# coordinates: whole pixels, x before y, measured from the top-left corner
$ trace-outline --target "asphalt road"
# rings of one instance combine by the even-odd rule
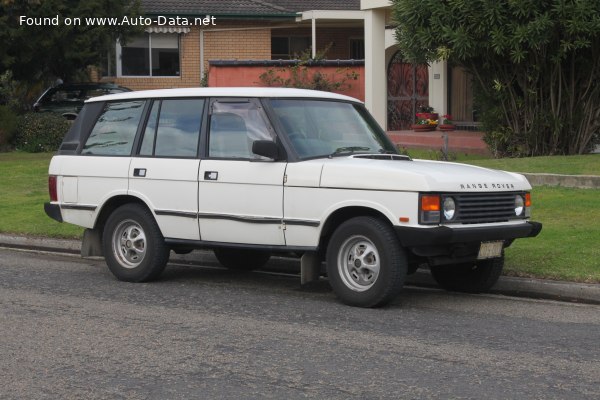
[[[407,287],[394,303],[383,309],[356,309],[338,303],[325,280],[301,289],[298,277],[260,273],[237,273],[215,268],[214,259],[206,259],[206,267],[171,264],[160,281],[148,284],[129,284],[116,281],[101,261],[0,249],[0,398],[14,399],[133,399],[248,398],[303,399],[451,398],[498,399],[595,399],[600,398],[600,306],[520,299],[500,296],[452,294],[436,290]]]

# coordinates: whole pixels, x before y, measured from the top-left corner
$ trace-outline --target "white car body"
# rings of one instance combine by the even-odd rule
[[[84,143],[95,121],[83,112],[50,165],[49,174],[54,178],[56,196],[47,206],[47,213],[55,219],[87,228],[90,232],[102,228],[110,211],[130,200],[147,208],[151,213],[166,243],[172,247],[252,247],[274,251],[316,254],[333,228],[332,221],[364,212],[383,220],[399,233],[401,246],[412,249],[420,246],[411,239],[412,232],[441,231],[463,232],[483,229],[489,233],[501,228],[520,232],[498,237],[491,236],[482,240],[506,240],[506,246],[516,237],[535,236],[539,230],[528,221],[528,214],[520,218],[480,223],[442,222],[435,224],[420,223],[420,195],[432,193],[459,195],[528,193],[532,188],[522,175],[454,163],[414,160],[399,155],[350,150],[347,154],[304,158],[291,155],[294,150],[273,116],[273,109],[266,102],[278,99],[317,101],[351,105],[362,113],[362,105],[355,99],[335,94],[293,89],[249,88],[207,88],[132,92],[89,99],[86,104],[90,110],[105,113],[111,103],[119,105],[136,100],[136,115],[142,115],[130,154],[110,155],[86,154]],[[141,156],[141,135],[154,135],[154,153],[160,128],[150,127],[155,103],[160,114],[167,99],[202,99],[204,118],[211,119],[219,106],[232,109],[230,104],[242,98],[250,100],[244,105],[263,116],[254,121],[267,120],[269,134],[288,155],[279,159],[232,159],[225,157],[211,157],[208,148],[212,143],[212,125],[202,119],[197,155],[186,157]],[[96,235],[86,235],[84,250],[85,255],[100,254],[101,239]],[[113,144],[105,142],[98,146],[108,148]],[[267,117],[263,108],[271,108]],[[172,120],[164,125],[176,126]]]

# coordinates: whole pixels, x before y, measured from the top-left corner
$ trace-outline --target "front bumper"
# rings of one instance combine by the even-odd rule
[[[454,228],[447,226],[441,226],[430,228],[394,227],[397,235],[403,247],[437,246],[450,244],[479,242],[500,240],[511,241],[518,238],[534,237],[539,234],[542,228],[542,223],[525,221],[521,224],[515,224],[498,226],[463,228]]]
[[[44,205],[44,210],[47,215],[51,218],[57,221],[62,223],[63,221],[61,210],[59,205],[48,202],[47,201]]]

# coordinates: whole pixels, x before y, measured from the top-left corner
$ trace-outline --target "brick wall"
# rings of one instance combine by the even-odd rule
[[[277,67],[254,66],[244,65],[211,65],[209,77],[209,87],[242,87],[263,86],[260,80],[260,75],[270,69],[274,71],[279,76],[285,79],[290,77],[289,70]],[[332,81],[339,81],[345,78],[348,72],[353,71],[358,75],[356,80],[347,80],[348,87],[336,92],[353,97],[363,101],[365,98],[365,79],[364,66],[358,66],[347,67],[329,66],[320,66],[308,67],[311,74],[318,71],[324,74]]]
[[[209,69],[208,60],[271,60],[271,36],[311,36],[311,28],[292,28],[272,29],[267,21],[219,21],[218,25],[204,30],[204,61],[205,71]],[[173,88],[184,87],[197,87],[201,85],[200,36],[201,27],[192,27],[189,33],[180,35],[180,77],[125,77],[119,78],[113,77],[103,78],[102,81],[115,83],[136,90]],[[322,51],[329,43],[333,43],[326,58],[331,59],[348,59],[350,55],[350,38],[360,38],[364,36],[362,28],[317,28],[317,49]]]
[[[271,30],[264,23],[256,22],[248,22],[241,26],[240,22],[228,23],[224,22],[204,31],[204,62],[207,71],[209,59],[270,59],[271,43]],[[192,27],[189,33],[180,35],[180,77],[106,77],[101,80],[108,81],[136,90],[157,89],[200,86],[201,81],[200,54],[200,27]],[[236,28],[227,32],[220,29]],[[248,29],[238,30],[238,28],[250,28]]]

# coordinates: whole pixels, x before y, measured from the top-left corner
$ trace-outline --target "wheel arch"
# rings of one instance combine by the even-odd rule
[[[97,215],[94,225],[94,230],[102,231],[107,220],[111,213],[115,211],[118,208],[124,205],[129,203],[138,204],[146,208],[154,215],[152,211],[144,201],[138,197],[130,195],[119,195],[112,197],[103,203]]]
[[[381,211],[371,207],[365,206],[346,206],[338,209],[331,213],[324,222],[319,241],[319,248],[322,256],[324,257],[331,236],[336,229],[343,223],[351,218],[365,216],[369,216],[377,218],[391,225],[392,224],[389,218]]]

